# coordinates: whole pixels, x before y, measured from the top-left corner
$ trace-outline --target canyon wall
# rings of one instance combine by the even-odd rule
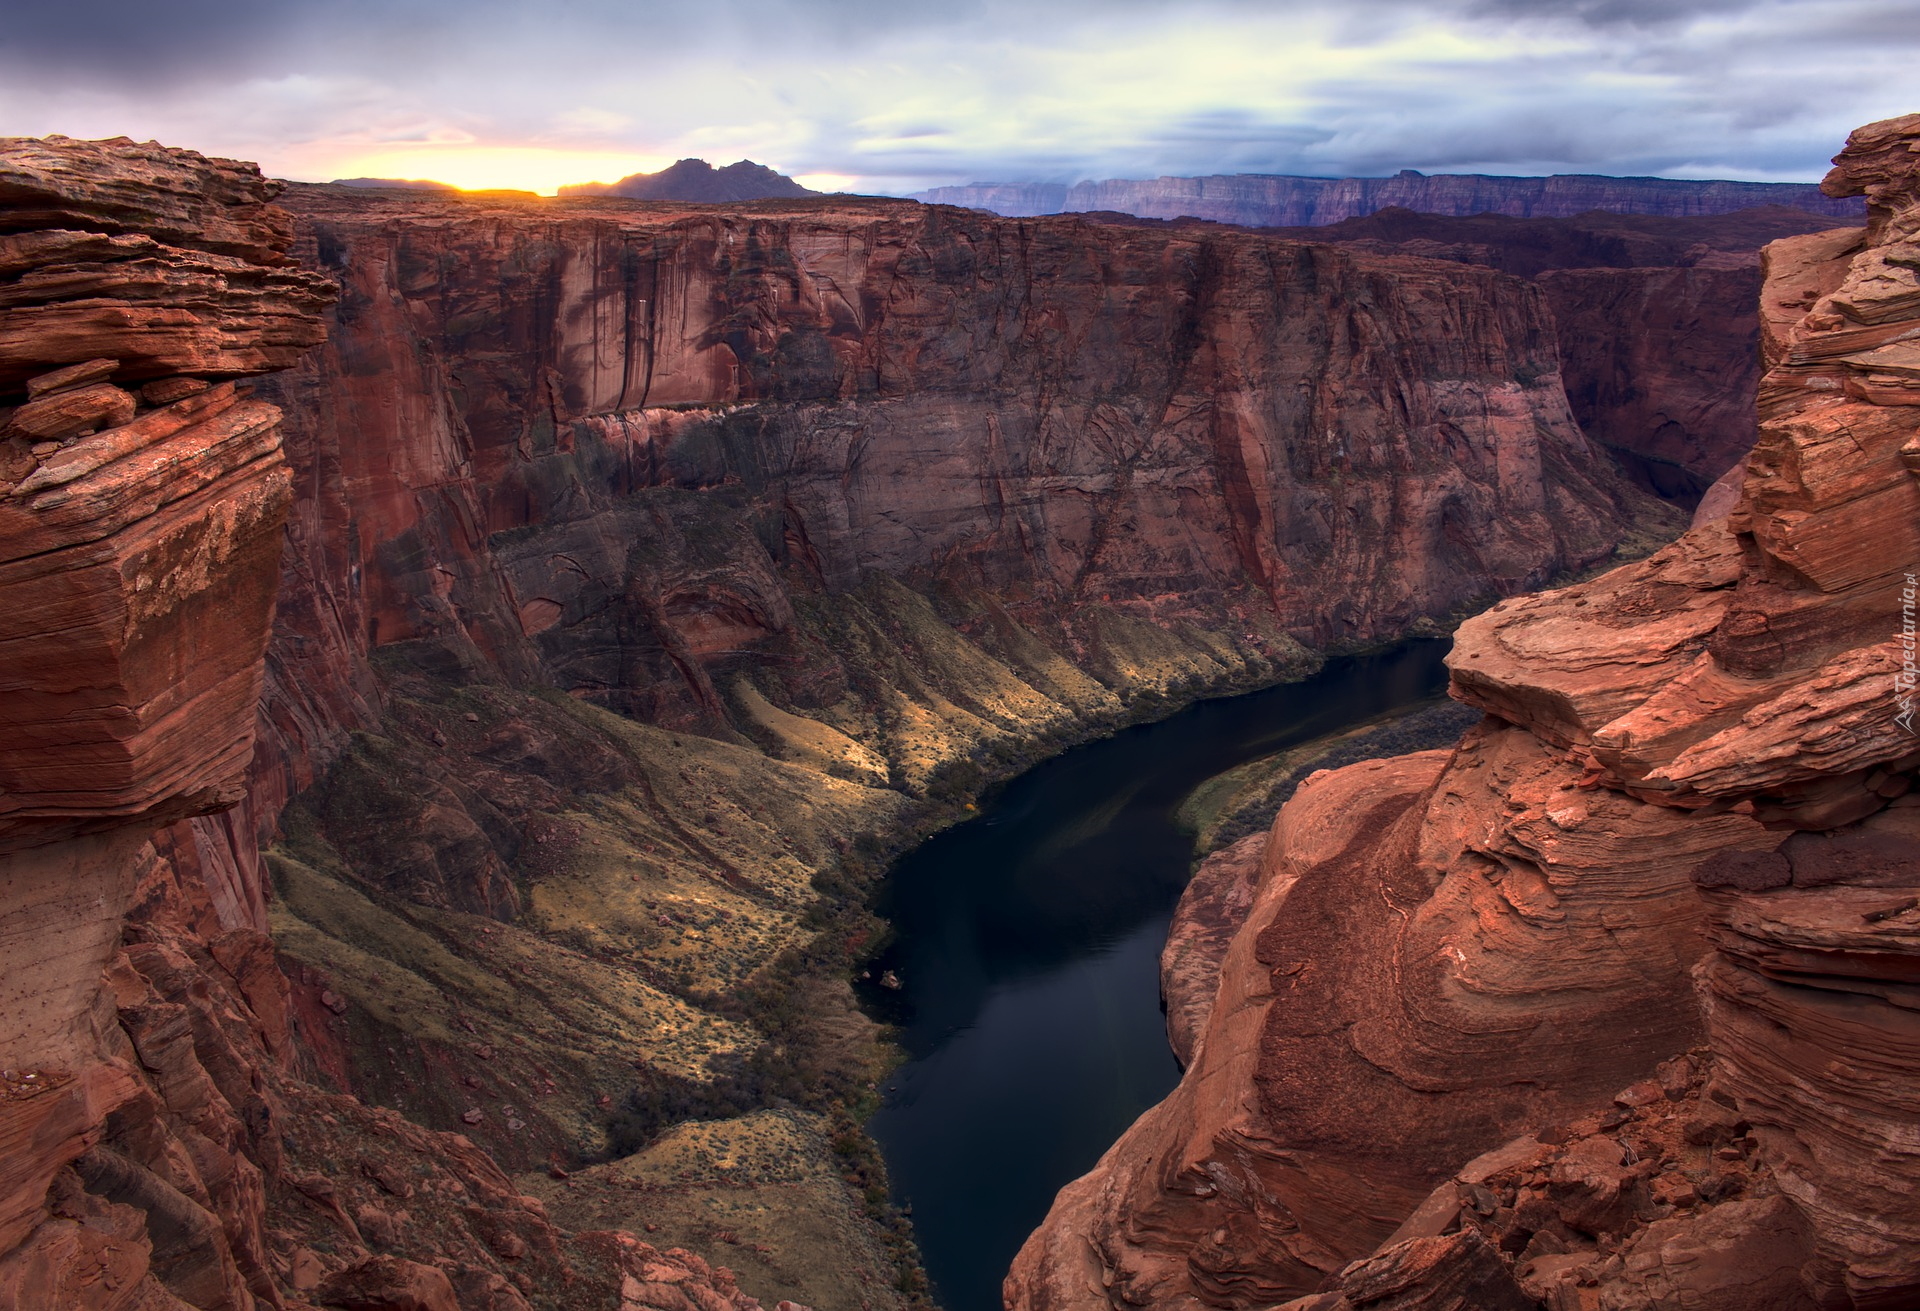
[[[1366,640],[1605,555],[1629,503],[1569,418],[1559,384],[1553,324],[1536,290],[1481,270],[1381,261],[1238,233],[1162,234],[1056,220],[1037,225],[884,202],[767,204],[741,215],[580,202],[522,208],[294,189],[314,258],[346,279],[336,344],[281,391],[356,501],[352,545],[365,571],[357,604],[377,645],[459,631],[505,671],[562,664],[606,614],[607,579],[587,560],[560,567],[505,533],[580,534],[594,516],[637,499],[723,501],[749,521],[767,566],[839,594],[875,573],[1002,598],[1014,619],[1039,627],[1092,605],[1169,624],[1241,608],[1310,643]],[[730,597],[663,596],[653,644],[600,634],[589,645],[627,656],[556,676],[608,705],[648,694],[677,704],[645,716],[665,723],[700,720],[705,693],[656,652],[684,643],[746,658],[785,627],[778,600],[744,594],[786,584],[739,578]],[[725,610],[742,631],[696,635],[693,613]],[[436,557],[385,558],[411,533]],[[510,547],[495,570],[456,556]]]
[[[660,1252],[624,1233],[564,1233],[474,1145],[316,1086],[271,937],[255,834],[230,812],[246,795],[286,517],[294,491],[276,407],[237,390],[234,380],[287,366],[321,340],[335,285],[288,260],[293,225],[254,166],[125,141],[79,142],[0,141],[0,668],[0,780],[0,1306],[12,1311],[132,1311],[313,1306],[512,1311],[541,1306],[752,1308],[729,1276],[686,1252]]]
[[[608,202],[522,203],[291,189],[303,258],[343,279],[331,343],[274,383],[299,477],[251,800],[263,824],[300,793],[271,858],[281,945],[336,1079],[435,1125],[465,1130],[521,1169],[597,1151],[611,1115],[598,1101],[642,1082],[790,1088],[801,1102],[866,1081],[871,1039],[830,967],[873,929],[845,921],[821,947],[819,879],[844,882],[847,844],[863,832],[898,833],[1020,759],[1203,691],[1252,686],[1310,666],[1312,648],[1390,636],[1665,533],[1665,509],[1632,491],[1570,421],[1556,371],[1552,322],[1537,289],[1494,271],[1362,255],[1238,233],[1176,234],[1056,220],[1031,225],[892,202],[767,203],[745,213]],[[765,1034],[784,1002],[737,1014],[738,992],[789,951],[817,962],[799,990],[848,1020],[832,1052]],[[528,976],[568,1018],[547,1037],[517,999]],[[422,960],[421,931],[450,944],[486,987]]]
[[[1292,229],[1290,235],[1365,249],[1483,265],[1534,279],[1544,289],[1555,319],[1562,379],[1573,411],[1587,437],[1605,446],[1639,486],[1689,505],[1750,451],[1756,435],[1755,403],[1761,370],[1757,305],[1761,286],[1759,249],[1773,239],[1825,230],[1832,220],[1779,205],[1729,214],[1688,218],[1591,213],[1570,219],[1522,219],[1496,215],[1454,218],[1390,209],[1323,227]]]
[[[1895,1307],[1920,1296],[1912,926],[1920,880],[1910,605],[1920,549],[1919,373],[1908,358],[1920,333],[1920,115],[1856,131],[1823,187],[1870,202],[1868,227],[1790,237],[1767,248],[1758,438],[1737,504],[1653,556],[1587,582],[1498,605],[1460,627],[1451,661],[1454,696],[1488,713],[1458,747],[1316,775],[1283,810],[1268,838],[1239,931],[1218,954],[1218,990],[1195,1038],[1196,998],[1170,997],[1194,1054],[1180,1087],[1062,1195],[1008,1277],[1007,1302],[1016,1309],[1191,1304],[1343,1311],[1357,1307]],[[1189,952],[1217,941],[1223,871],[1199,880]],[[1204,963],[1182,959],[1172,986],[1206,986]]]
[[[1392,177],[1339,179],[1250,174],[1085,181],[1072,184],[982,184],[934,188],[915,197],[928,203],[966,206],[1017,217],[1067,212],[1114,211],[1152,218],[1190,217],[1249,226],[1297,226],[1329,224],[1395,207],[1436,215],[1463,216],[1488,213],[1522,217],[1569,217],[1595,211],[1680,217],[1719,214],[1765,205],[1786,205],[1838,219],[1859,216],[1858,201],[1824,195],[1815,184],[1568,175],[1542,177],[1424,174],[1405,169]]]
[[[986,779],[1062,744],[1203,693],[1257,685],[1311,667],[1317,650],[1389,638],[1665,540],[1674,515],[1629,485],[1571,417],[1546,293],[1502,270],[1241,233],[1005,219],[893,201],[792,200],[743,209],[293,188],[279,196],[248,167],[145,145],[9,142],[0,174],[0,386],[7,388],[0,669],[11,733],[0,759],[8,947],[45,967],[8,972],[8,1180],[0,1306],[309,1305],[747,1307],[754,1291],[827,1305],[907,1306],[912,1276],[849,1118],[885,1057],[847,982],[877,930],[862,904],[888,843],[951,816]],[[581,1170],[611,1143],[638,1155]]]

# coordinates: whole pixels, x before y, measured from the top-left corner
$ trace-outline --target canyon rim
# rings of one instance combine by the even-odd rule
[[[1315,775],[1281,813],[1260,854],[1194,886],[1246,885],[1237,935],[1212,934],[1216,974],[1176,971],[1172,986],[1215,987],[1181,1087],[1062,1195],[1006,1282],[1009,1306],[1276,1305],[1307,1311],[1371,1307],[1888,1307],[1912,1305],[1920,1280],[1916,1237],[1911,923],[1920,871],[1911,785],[1920,746],[1897,716],[1904,656],[1897,603],[1920,544],[1915,372],[1899,372],[1916,325],[1913,238],[1920,215],[1920,115],[1856,130],[1823,187],[1869,198],[1868,226],[1784,239],[1767,247],[1758,436],[1740,490],[1669,547],[1584,583],[1498,604],[1460,627],[1450,660],[1453,695],[1487,715],[1456,747]]]
[[[859,1118],[889,1054],[848,983],[882,931],[865,906],[888,854],[1042,754],[1198,698],[1296,677],[1328,654],[1456,625],[1456,693],[1490,717],[1457,748],[1315,776],[1229,876],[1247,885],[1181,1089],[1065,1195],[1008,1282],[1012,1306],[1454,1306],[1704,1305],[1898,1306],[1913,1293],[1911,750],[1883,710],[1898,576],[1914,562],[1915,119],[1857,132],[1827,188],[1869,200],[1866,233],[1776,212],[1758,239],[1703,216],[1632,237],[1571,224],[1546,243],[1474,229],[1275,233],[805,195],[721,205],[284,185],[244,164],[132,141],[0,141],[0,1148],[0,1307],[112,1308],[904,1308],[927,1299]],[[1731,510],[1674,540],[1699,493]],[[1739,363],[1757,332],[1767,372]]]

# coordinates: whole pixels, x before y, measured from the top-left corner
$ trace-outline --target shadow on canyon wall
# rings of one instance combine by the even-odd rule
[[[731,207],[292,188],[280,197],[248,167],[147,145],[7,142],[0,223],[6,708],[7,942],[39,962],[6,1007],[8,1161],[0,1285],[96,1307],[350,1304],[390,1286],[471,1306],[615,1304],[746,1306],[753,1296],[894,1307],[917,1297],[910,1252],[855,1118],[886,1054],[846,981],[879,932],[865,901],[890,849],[950,817],[980,786],[1066,744],[1195,698],[1302,674],[1325,652],[1445,627],[1491,600],[1654,549],[1680,527],[1581,431],[1563,378],[1561,328],[1546,286],[1493,268],[1244,232],[1128,229],[1072,217],[1025,222],[901,202],[807,199]],[[659,1132],[687,1108],[738,1118]],[[224,382],[281,369],[243,397]],[[599,1166],[613,1136],[640,1153]]]

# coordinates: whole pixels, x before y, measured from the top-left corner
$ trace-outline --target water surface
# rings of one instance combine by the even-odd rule
[[[1166,1041],[1156,961],[1192,861],[1192,835],[1177,828],[1173,812],[1199,782],[1243,762],[1434,697],[1445,687],[1445,639],[1334,661],[1312,679],[1253,694],[1200,703],[1160,723],[1139,726],[1061,755],[1009,783],[985,804],[979,817],[936,836],[897,862],[878,908],[897,928],[897,938],[874,971],[896,971],[904,987],[863,991],[876,1013],[900,1026],[909,1061],[891,1078],[870,1129],[886,1156],[897,1200],[909,1206],[937,1299],[947,1311],[994,1311],[1006,1268],[1061,1186],[1088,1170],[1134,1119],[1173,1088],[1179,1074]]]

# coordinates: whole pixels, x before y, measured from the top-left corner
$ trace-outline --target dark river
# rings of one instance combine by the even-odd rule
[[[908,1061],[886,1085],[884,1105],[868,1126],[885,1153],[898,1203],[909,1205],[928,1272],[944,1311],[994,1311],[1003,1276],[1024,1239],[1042,1220],[1057,1189],[1090,1168],[1132,1121],[1174,1087],[1179,1073],[1165,1041],[1156,960],[1192,861],[1192,835],[1175,826],[1174,811],[1198,783],[1237,764],[1437,696],[1444,689],[1447,640],[1427,640],[1375,654],[1335,660],[1311,680],[1207,703],[1062,754],[1012,781],[983,804],[979,817],[936,836],[897,862],[878,908],[897,928],[897,938],[873,972],[893,969],[904,983],[901,991],[862,990],[879,1017],[900,1025]]]

